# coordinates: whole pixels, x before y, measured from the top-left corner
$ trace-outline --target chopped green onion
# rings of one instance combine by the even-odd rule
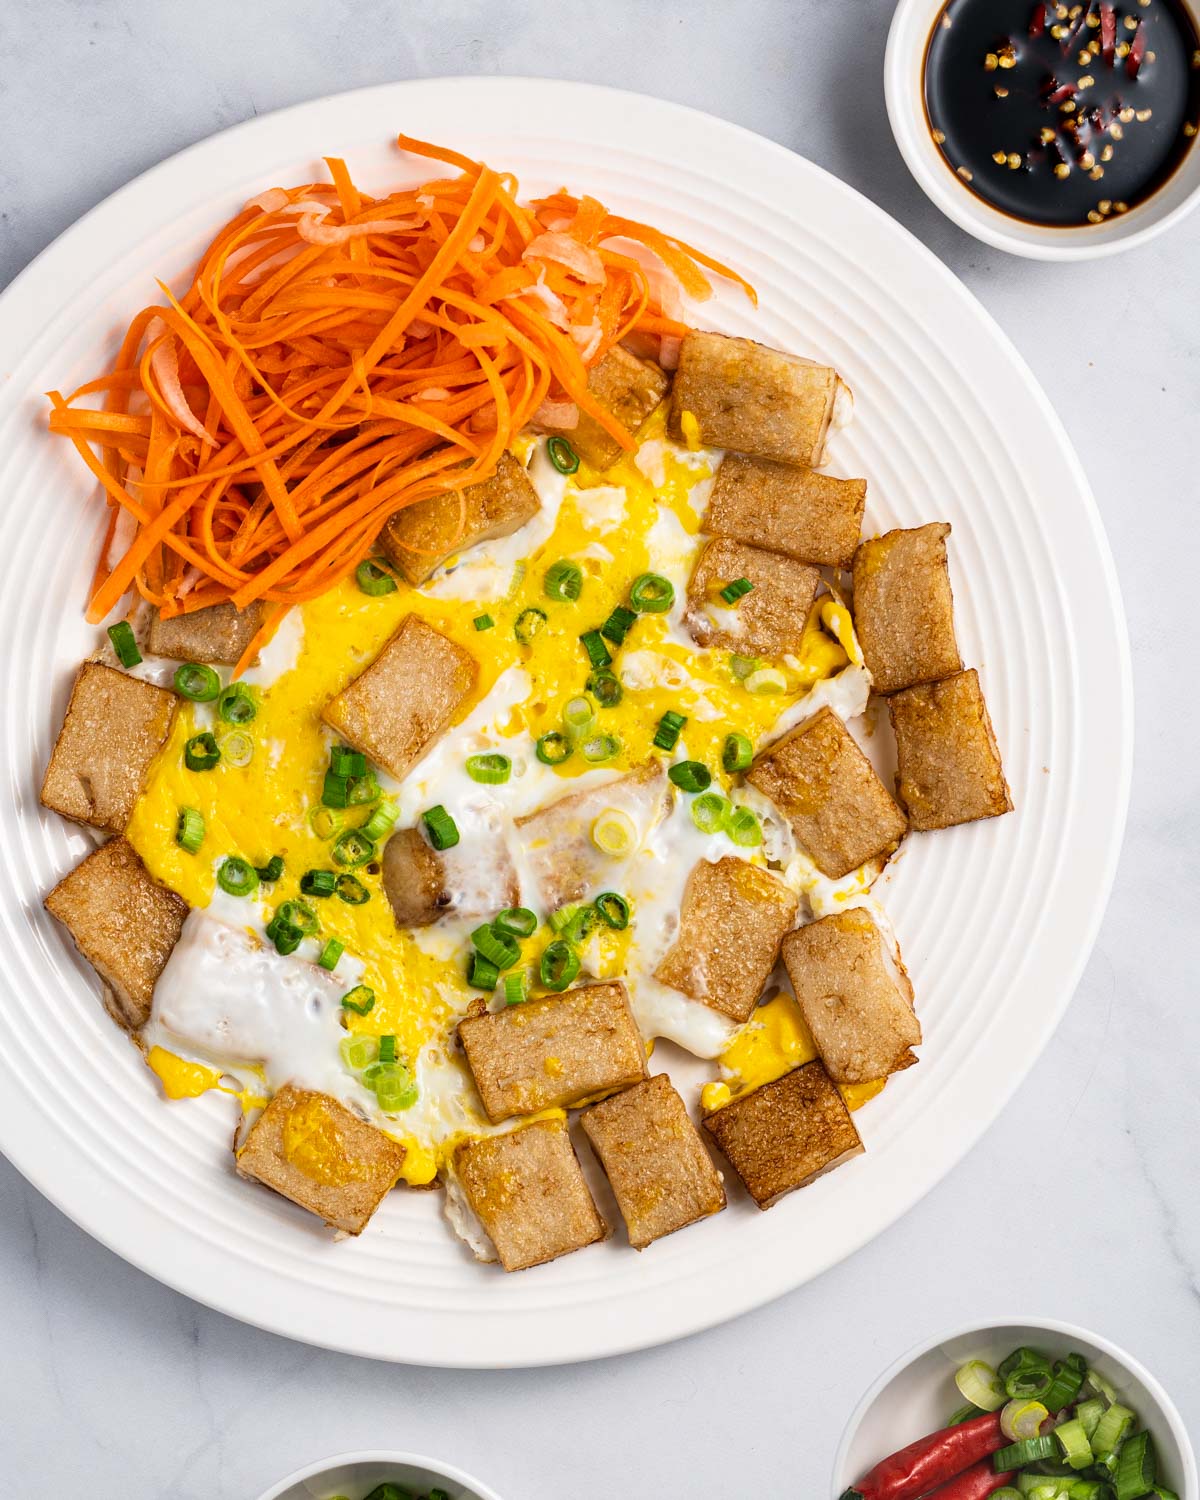
[[[253,721],[257,714],[257,703],[252,690],[240,681],[230,684],[222,690],[217,701],[218,716],[225,722],[240,725]]]
[[[347,786],[347,806],[368,805],[378,800],[382,794],[381,789],[373,771],[370,771],[363,775],[350,777]]]
[[[956,1410],[946,1423],[947,1428],[962,1424],[984,1414],[982,1410],[973,1403],[968,1402]]]
[[[744,807],[736,807],[728,817],[726,831],[729,838],[736,846],[748,848],[758,847],[762,843],[763,835],[761,824],[757,816],[751,809]]]
[[[285,956],[296,951],[304,937],[304,933],[297,927],[282,919],[279,913],[276,914],[266,928],[266,935],[273,943],[278,953]]]
[[[659,720],[653,740],[655,747],[669,752],[674,750],[681,733],[687,722],[687,718],[674,711],[666,711]]]
[[[356,906],[365,904],[370,898],[370,891],[355,877],[345,873],[337,875],[335,888],[337,896],[345,903]]]
[[[580,596],[583,584],[583,574],[581,568],[572,561],[561,559],[551,565],[544,575],[543,588],[547,597],[560,602],[571,602],[577,600]]]
[[[760,664],[757,658],[733,654],[730,658],[730,668],[733,675],[739,680],[744,680],[757,670]]]
[[[367,838],[377,842],[383,839],[391,832],[399,815],[399,809],[395,803],[389,799],[383,799],[373,811],[367,821],[362,825],[361,832]]]
[[[396,1037],[392,1035],[384,1035],[379,1038],[378,1060],[386,1065],[396,1062]]]
[[[1152,1436],[1148,1431],[1142,1431],[1126,1439],[1120,1450],[1115,1478],[1116,1500],[1141,1500],[1155,1483],[1157,1475],[1157,1462]]]
[[[531,936],[538,926],[536,914],[531,910],[523,907],[505,909],[499,912],[492,922],[493,928],[505,935],[521,939]]]
[[[564,735],[556,731],[551,731],[537,739],[535,748],[538,760],[547,765],[556,766],[565,762],[572,755],[572,745]]]
[[[590,630],[579,637],[589,661],[593,669],[610,665],[612,659],[599,630]]]
[[[220,762],[220,750],[212,733],[206,731],[196,735],[187,740],[184,749],[185,766],[192,771],[208,771]]]
[[[310,869],[301,877],[300,888],[302,894],[322,898],[330,897],[335,891],[337,879],[336,873],[330,870]]]
[[[994,1472],[999,1473],[1023,1468],[1029,1464],[1054,1457],[1058,1450],[1053,1434],[1026,1439],[1003,1448],[993,1454],[993,1462]]]
[[[191,855],[197,853],[203,842],[205,834],[205,819],[198,810],[190,807],[182,807],[179,813],[175,836],[177,844]]]
[[[717,792],[709,792],[698,797],[691,803],[690,810],[693,823],[703,833],[714,834],[724,830],[733,806],[728,798]]]
[[[567,728],[575,734],[582,734],[591,724],[595,717],[595,710],[591,702],[587,697],[580,695],[569,700],[563,711],[563,721]]]
[[[226,763],[236,768],[242,768],[249,764],[254,755],[254,740],[242,730],[235,730],[224,735],[218,743],[222,758]]]
[[[174,677],[174,688],[182,696],[194,702],[210,702],[217,698],[221,690],[220,678],[214,669],[206,665],[195,663],[184,663],[177,668]]]
[[[616,605],[599,631],[602,637],[617,646],[622,646],[632,626],[636,623],[637,617],[635,612],[622,605]]]
[[[469,756],[465,763],[465,768],[471,779],[478,783],[487,784],[501,784],[509,781],[512,765],[510,758],[500,753],[487,753]]]
[[[374,842],[364,837],[360,830],[350,830],[341,834],[334,843],[331,850],[331,857],[335,863],[348,868],[356,868],[369,862],[375,857],[376,849]]]
[[[542,985],[549,990],[557,992],[565,990],[580,972],[580,959],[567,942],[561,939],[556,939],[550,943],[542,953],[539,965],[539,975]]]
[[[597,849],[611,857],[623,857],[631,853],[637,842],[637,829],[630,815],[618,809],[608,807],[594,819],[591,829],[591,840]]]
[[[1001,1413],[1001,1432],[1011,1442],[1038,1435],[1049,1414],[1047,1409],[1041,1401],[1018,1398],[1007,1402]]]
[[[1081,1423],[1090,1443],[1094,1437],[1097,1427],[1107,1408],[1107,1402],[1102,1398],[1098,1397],[1093,1399],[1078,1403],[1075,1408],[1075,1416]]]
[[[746,769],[753,763],[753,744],[746,735],[739,733],[731,733],[725,738],[722,754],[722,767],[730,775]]]
[[[1024,1500],[1021,1491],[1010,1486],[1005,1486],[1000,1489],[993,1492],[989,1500]]]
[[[630,590],[630,601],[636,611],[644,613],[663,613],[668,612],[674,602],[675,594],[674,585],[666,578],[656,573],[645,573],[636,578]]]
[[[107,633],[114,651],[122,666],[128,668],[141,663],[143,658],[138,648],[135,636],[131,626],[126,620],[109,627]]]
[[[695,761],[684,761],[671,766],[668,772],[669,781],[686,792],[693,793],[704,792],[711,784],[711,774],[702,763]]]
[[[1093,1452],[1082,1423],[1076,1418],[1058,1425],[1054,1430],[1054,1435],[1061,1446],[1063,1459],[1072,1469],[1080,1470],[1089,1466],[1093,1461]],[[1047,1410],[1040,1402],[1027,1403],[1031,1409]],[[1019,1437],[1034,1435],[1029,1433],[1020,1432],[1013,1435]],[[1145,1491],[1137,1491],[1138,1498]]]
[[[564,905],[549,915],[548,922],[553,932],[560,935],[569,926],[574,916],[582,907],[583,903],[573,902]]]
[[[476,928],[470,935],[473,945],[482,956],[502,971],[511,967],[517,962],[520,956],[519,944],[511,937],[502,931],[498,931],[490,924],[485,923]]]
[[[393,1072],[382,1077],[376,1081],[375,1093],[380,1109],[385,1113],[397,1113],[411,1107],[418,1099],[418,1089],[407,1069],[397,1066]]]
[[[256,873],[261,881],[265,883],[275,883],[280,879],[284,871],[284,861],[279,855],[271,856],[264,865],[256,868]]]
[[[317,932],[319,924],[315,911],[305,903],[293,900],[284,902],[278,909],[276,915],[282,923],[297,928],[304,936],[312,936]]]
[[[994,1368],[980,1360],[972,1360],[962,1365],[955,1373],[955,1383],[963,1397],[984,1411],[999,1410],[1004,1404],[1007,1396]]]
[[[1108,1380],[1093,1368],[1089,1366],[1085,1381],[1085,1387],[1089,1395],[1103,1396],[1108,1406],[1118,1403],[1118,1397],[1115,1389]]]
[[[1053,1379],[1050,1389],[1042,1399],[1049,1411],[1055,1413],[1075,1402],[1081,1390],[1087,1369],[1086,1362],[1082,1355],[1073,1352],[1063,1361],[1056,1362],[1053,1367]]]
[[[344,945],[339,939],[331,938],[326,943],[318,961],[320,967],[328,972],[335,969],[340,958],[345,950]]]
[[[364,1017],[373,1009],[375,1002],[375,994],[371,988],[362,984],[353,987],[341,1000],[342,1007]]]
[[[348,746],[337,744],[330,749],[330,769],[335,775],[345,778],[359,777],[367,774],[368,766],[366,756]]]
[[[471,956],[468,967],[467,982],[473,987],[489,992],[494,990],[500,978],[500,972],[496,965],[476,951]]]
[[[600,706],[606,708],[614,707],[622,701],[623,691],[620,681],[610,669],[600,668],[590,674],[586,684],[588,691],[593,694]]]
[[[602,893],[594,902],[594,907],[601,920],[612,930],[624,930],[628,927],[630,916],[629,902],[619,894],[611,891]]]
[[[478,616],[474,617],[473,624],[476,631],[481,632],[492,629],[495,623],[490,614],[485,613]]]
[[[343,829],[346,820],[344,811],[321,804],[310,809],[309,818],[310,827],[319,839],[328,840],[335,838]]]
[[[613,759],[621,750],[620,740],[610,734],[601,734],[588,737],[583,743],[581,749],[584,759],[593,764],[599,764]]]
[[[510,602],[515,598],[523,583],[527,572],[527,563],[522,560],[515,564],[509,586],[504,597],[504,602]]]
[[[752,590],[754,586],[748,578],[742,577],[732,581],[720,590],[721,597],[726,605],[732,606]]]
[[[222,890],[235,897],[245,897],[250,895],[258,888],[259,878],[254,868],[244,859],[231,855],[223,861],[218,870],[217,877],[218,883]]]
[[[525,970],[514,970],[504,976],[503,986],[505,1003],[510,1006],[522,1004],[527,998],[528,977]]]
[[[1134,1412],[1123,1404],[1115,1403],[1101,1417],[1090,1439],[1090,1444],[1097,1457],[1102,1458],[1109,1454],[1115,1453],[1132,1428],[1136,1420]]]
[[[776,668],[769,667],[756,669],[745,680],[745,686],[748,691],[756,695],[779,694],[787,691],[787,679],[783,672]]]
[[[339,1052],[345,1065],[353,1071],[360,1072],[374,1062],[378,1055],[379,1045],[375,1037],[359,1034],[348,1034],[339,1041]]]
[[[459,844],[460,835],[456,823],[440,803],[422,813],[422,820],[426,828],[432,847],[439,852]]]
[[[569,919],[561,930],[560,936],[572,946],[583,945],[594,930],[599,919],[594,906],[579,903],[571,914]]]
[[[557,471],[564,475],[574,474],[579,468],[580,459],[571,444],[561,435],[553,435],[547,442],[547,455]]]
[[[327,770],[324,777],[321,802],[323,806],[339,809],[343,809],[348,806],[350,785],[349,778],[338,774],[332,770]]]
[[[391,593],[397,589],[396,579],[384,564],[382,559],[366,559],[357,566],[355,576],[359,589],[368,596],[377,597]]]
[[[519,643],[525,646],[529,646],[533,639],[547,622],[548,618],[544,611],[535,607],[525,609],[518,617],[514,625],[514,633]]]
[[[1048,1359],[1038,1351],[1023,1346],[1007,1357],[999,1366],[998,1373],[1009,1399],[1022,1398],[1040,1399],[1049,1391],[1053,1378],[1052,1368]]]

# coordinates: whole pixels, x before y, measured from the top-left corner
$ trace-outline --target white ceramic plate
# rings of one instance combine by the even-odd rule
[[[655,1344],[731,1317],[797,1286],[848,1255],[904,1213],[961,1158],[1013,1092],[1058,1022],[1088,955],[1109,889],[1125,819],[1132,735],[1128,648],[1113,567],[1085,478],[1047,399],[1000,331],[959,283],[894,221],[819,168],[743,130],[673,105],[594,87],[545,81],[468,79],[404,83],[322,100],[247,123],[170,159],[99,206],[50,247],[0,298],[0,568],[0,702],[0,849],[6,874],[0,916],[0,1147],[45,1194],[116,1252],[193,1297],[279,1333],[376,1357],[429,1364],[496,1366],[575,1360]],[[760,311],[731,298],[703,310],[704,322],[835,363],[857,393],[857,422],[835,440],[835,471],[869,477],[868,528],[949,518],[960,647],[981,672],[1019,811],[1001,820],[910,840],[883,889],[913,975],[926,1037],[920,1061],[858,1115],[868,1154],[762,1215],[737,1196],[726,1213],[636,1255],[619,1240],[512,1278],[474,1263],[446,1231],[434,1194],[394,1193],[359,1242],[336,1244],[298,1209],[233,1177],[228,1100],[213,1096],[172,1106],[99,1005],[94,981],[40,906],[44,893],[85,851],[84,835],[38,807],[36,794],[74,666],[93,641],[80,616],[102,510],[68,445],[45,434],[44,390],[71,387],[98,371],[131,313],[154,296],[153,276],[178,281],[215,227],[264,186],[314,179],[323,153],[344,154],[368,189],[421,173],[388,145],[396,129],[444,141],[519,172],[526,194],[568,183],[697,242],[742,268],[760,288]]]

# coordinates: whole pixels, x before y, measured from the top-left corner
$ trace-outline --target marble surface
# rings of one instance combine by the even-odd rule
[[[968,240],[925,201],[909,177],[887,131],[880,82],[889,0],[670,0],[438,0],[207,0],[199,6],[143,0],[14,0],[0,14],[0,285],[94,202],[175,150],[252,114],[357,85],[436,74],[549,72],[665,95],[730,118],[806,154],[861,189],[918,234],[982,299],[1025,354],[1085,456],[1117,558],[1134,644],[1139,732],[1131,819],[1117,884],[1098,945],[1063,1026],[1004,1115],[955,1173],[886,1235],[816,1283],[739,1322],[656,1352],[562,1370],[497,1374],[432,1373],[318,1352],[235,1324],[168,1291],[91,1242],[0,1160],[0,1496],[69,1493],[126,1500],[251,1500],[278,1475],[323,1453],[363,1446],[409,1447],[453,1457],[515,1500],[608,1494],[824,1496],[840,1427],[863,1389],[895,1354],[939,1327],[1005,1312],[1056,1315],[1103,1330],[1158,1372],[1194,1424],[1200,1416],[1200,1203],[1196,1155],[1200,1019],[1195,948],[1200,907],[1200,730],[1193,687],[1200,494],[1200,215],[1157,244],[1109,262],[1056,269],[1010,259]]]

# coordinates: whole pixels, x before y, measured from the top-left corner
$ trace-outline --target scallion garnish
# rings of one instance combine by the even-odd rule
[[[674,711],[668,711],[663,714],[658,723],[653,741],[656,747],[668,752],[674,750],[681,733],[687,722],[687,718]]]
[[[631,817],[621,809],[609,808],[601,812],[593,822],[590,833],[592,842],[597,849],[612,857],[624,857],[632,851],[637,842],[637,829]]]
[[[193,771],[207,771],[216,766],[221,758],[220,750],[213,734],[207,731],[196,735],[187,740],[184,749],[184,759],[186,768]]]
[[[252,690],[240,681],[230,684],[221,691],[217,701],[217,710],[220,718],[225,722],[240,725],[253,721],[257,714],[257,703]]]
[[[535,607],[526,608],[518,617],[514,625],[514,634],[519,643],[525,646],[531,645],[533,639],[547,622],[548,617],[544,611]]]
[[[345,778],[365,776],[368,768],[366,756],[348,746],[335,744],[330,751],[330,769],[335,775]]]
[[[115,654],[122,666],[128,668],[141,663],[143,658],[139,650],[133,630],[128,621],[122,621],[109,627],[107,633]]]
[[[583,581],[583,573],[578,564],[566,559],[560,559],[552,564],[544,575],[543,588],[547,597],[558,602],[572,602],[578,599],[582,591]]]
[[[614,707],[622,701],[623,691],[620,681],[610,669],[601,668],[591,673],[586,683],[587,689],[601,706],[607,708]]]
[[[624,930],[628,927],[630,916],[629,902],[617,892],[605,892],[596,898],[594,906],[601,920],[610,928],[616,930]]]
[[[560,765],[570,758],[573,748],[569,739],[557,731],[551,731],[538,738],[535,748],[538,760],[547,765],[554,766]]]
[[[593,764],[600,764],[615,758],[620,751],[621,746],[618,738],[610,734],[600,734],[589,737],[582,742],[581,749],[584,759]]]
[[[725,738],[722,754],[722,766],[727,773],[733,774],[746,769],[753,763],[753,744],[748,737],[740,733],[731,733]]]
[[[366,559],[357,566],[355,575],[358,586],[364,594],[374,597],[385,595],[397,590],[397,583],[395,578],[387,567],[383,559]]]
[[[663,613],[668,612],[674,602],[675,594],[674,586],[667,578],[655,573],[648,573],[638,576],[630,589],[630,601],[634,609],[642,613]]]
[[[998,1368],[998,1373],[1009,1399],[1040,1399],[1048,1392],[1053,1381],[1053,1372],[1049,1360],[1038,1351],[1022,1346],[1005,1359]]]
[[[748,578],[742,577],[732,581],[720,590],[721,597],[726,604],[732,606],[752,590],[754,586]]]
[[[720,793],[710,792],[697,797],[691,804],[690,812],[693,823],[704,834],[714,834],[720,832],[725,826],[732,808],[730,801]]]
[[[573,734],[579,735],[586,731],[595,718],[595,710],[590,700],[586,696],[580,695],[569,700],[563,711],[563,722]]]
[[[205,834],[205,818],[196,808],[184,807],[180,809],[177,822],[175,838],[178,845],[191,855],[197,853],[203,842]]]
[[[481,955],[501,971],[513,966],[520,957],[520,948],[515,939],[498,930],[492,924],[486,923],[476,928],[470,935],[473,945]]]
[[[181,696],[196,702],[210,702],[217,698],[221,690],[220,678],[214,669],[204,664],[192,663],[183,663],[176,670],[173,681],[175,689]]]
[[[561,930],[560,935],[566,942],[574,947],[585,943],[595,928],[599,918],[594,906],[579,904],[572,913],[565,926]]]
[[[276,912],[266,929],[266,935],[273,943],[278,953],[286,956],[296,951],[304,937],[304,933],[298,927],[289,923]]]
[[[326,770],[324,777],[322,792],[322,805],[330,808],[343,809],[348,806],[350,785],[349,778],[338,774],[331,770]]]
[[[386,837],[391,831],[399,815],[399,808],[389,799],[383,799],[373,811],[368,819],[362,826],[361,831],[365,837],[377,842]]]
[[[421,815],[431,844],[434,849],[440,851],[453,847],[459,843],[460,835],[455,821],[443,806],[439,804],[427,810]]]
[[[711,783],[711,774],[702,763],[695,761],[682,761],[670,767],[668,774],[670,781],[684,791],[690,793],[704,792]]]
[[[373,990],[368,986],[360,984],[353,987],[342,999],[341,1003],[343,1008],[351,1011],[361,1016],[365,1016],[373,1009],[375,1002],[375,995]]]
[[[612,659],[599,630],[591,630],[581,635],[580,640],[592,668],[606,667],[611,664]]]
[[[538,924],[536,914],[528,908],[519,907],[505,909],[499,912],[493,920],[492,925],[496,930],[505,935],[520,939],[530,937],[536,929]]]
[[[473,622],[474,627],[477,632],[481,632],[492,629],[495,623],[494,620],[490,614],[485,613],[478,616],[474,617]]]
[[[760,664],[757,658],[733,654],[730,658],[730,669],[736,679],[743,681],[758,669]]]
[[[762,843],[763,835],[761,824],[755,813],[747,807],[737,807],[728,816],[726,830],[728,837],[736,846],[749,848],[756,847]]]
[[[473,952],[468,963],[467,981],[471,986],[489,992],[494,990],[500,978],[500,972],[497,966],[478,952]]]
[[[1053,1458],[1059,1451],[1053,1433],[1023,1440],[1003,1448],[992,1455],[994,1472],[1001,1473],[1022,1468],[1032,1463]]]
[[[601,627],[600,634],[607,640],[619,647],[623,645],[630,630],[637,619],[636,613],[622,605],[616,605]]]
[[[335,938],[330,938],[326,943],[318,961],[319,967],[327,971],[333,971],[345,950],[344,945],[341,941]]]
[[[245,860],[236,856],[230,856],[223,860],[217,872],[217,881],[222,890],[234,897],[248,897],[258,888],[259,878],[254,868]]]
[[[370,898],[370,891],[353,875],[343,873],[336,877],[336,894],[343,902],[355,906],[365,904]]]
[[[581,909],[583,903],[577,902],[565,904],[551,913],[548,918],[548,924],[556,935],[561,935],[569,925],[575,913]]]
[[[375,1093],[380,1109],[385,1113],[391,1114],[400,1112],[411,1107],[418,1097],[418,1089],[407,1069],[399,1065],[394,1065],[375,1081]]]
[[[285,901],[277,910],[276,915],[281,922],[296,928],[305,936],[312,936],[317,932],[319,924],[316,912],[303,901]]]
[[[756,695],[773,694],[781,694],[787,691],[787,678],[781,670],[773,667],[759,667],[745,678],[745,686],[748,691]]]
[[[514,970],[504,976],[503,986],[505,1003],[510,1006],[518,1005],[524,1003],[527,998],[528,977],[525,970]]]
[[[284,872],[284,862],[281,856],[276,855],[270,857],[263,866],[255,867],[259,880],[265,883],[275,883],[281,878]]]
[[[303,874],[300,883],[301,894],[321,898],[326,898],[333,895],[336,887],[337,879],[336,873],[330,870],[310,869]]]
[[[385,1064],[390,1064],[396,1062],[396,1037],[390,1034],[379,1037],[378,1054],[378,1062]]]
[[[1149,1495],[1157,1477],[1157,1463],[1152,1435],[1144,1430],[1126,1439],[1118,1456],[1115,1480],[1117,1500],[1135,1500]],[[1068,1456],[1068,1462],[1074,1467],[1084,1467],[1074,1461]],[[1060,1428],[1055,1430],[1055,1437],[1062,1433]]]
[[[500,753],[486,753],[469,756],[464,765],[469,777],[478,783],[498,785],[507,782],[511,775],[512,764],[510,758]]]
[[[348,830],[340,835],[334,843],[331,850],[331,857],[335,863],[347,868],[356,868],[367,863],[375,857],[376,849],[374,842],[366,838],[360,830]]]
[[[339,1040],[339,1052],[345,1065],[354,1072],[360,1072],[377,1060],[380,1046],[375,1037],[359,1034],[347,1034]]]
[[[243,730],[234,730],[223,735],[219,743],[222,760],[228,765],[238,768],[243,768],[249,764],[254,754],[254,740]]]
[[[347,788],[347,806],[367,805],[378,800],[382,794],[381,789],[373,771],[368,771],[365,775],[349,777]]]
[[[339,834],[345,825],[346,818],[344,811],[319,804],[311,809],[309,815],[310,826],[317,837],[324,840],[331,840]]]
[[[565,940],[555,939],[543,951],[539,964],[539,975],[542,985],[549,990],[557,992],[565,990],[580,972],[580,958]]]
[[[567,439],[559,435],[548,438],[546,454],[557,471],[564,475],[574,474],[579,468],[580,464],[579,457]]]

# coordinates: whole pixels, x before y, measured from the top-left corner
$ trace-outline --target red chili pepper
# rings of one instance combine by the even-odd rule
[[[923,1438],[885,1459],[842,1496],[842,1500],[917,1500],[1000,1449],[1008,1441],[1001,1432],[1000,1413],[985,1414],[954,1427],[942,1429]]]
[[[1104,3],[1099,5],[1101,45],[1103,60],[1111,66],[1115,57],[1116,18],[1114,9],[1111,4]]]
[[[1014,1473],[996,1474],[990,1463],[982,1462],[963,1473],[949,1483],[932,1492],[925,1500],[984,1500],[1009,1484],[1014,1477]]]
[[[1036,4],[1029,25],[1029,35],[1031,39],[1036,39],[1044,34],[1048,17],[1046,4]]]
[[[1138,27],[1126,59],[1126,67],[1129,78],[1137,78],[1147,50],[1148,36],[1146,26],[1143,24]]]

